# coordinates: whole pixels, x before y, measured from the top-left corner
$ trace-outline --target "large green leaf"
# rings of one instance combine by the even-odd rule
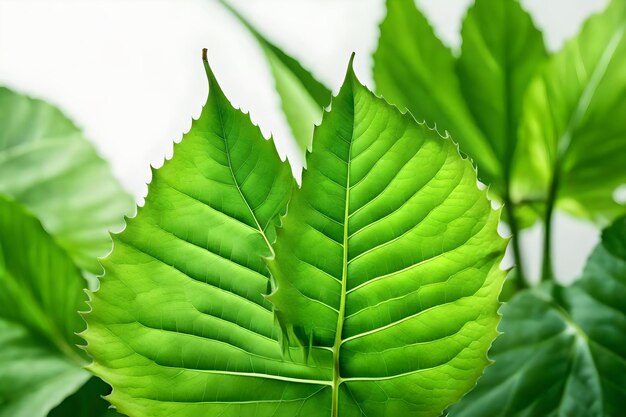
[[[94,274],[102,272],[96,257],[104,256],[112,247],[108,231],[122,226],[123,214],[130,212],[133,205],[131,197],[124,192],[112,175],[108,166],[98,155],[76,126],[56,108],[44,102],[20,95],[6,88],[0,87],[0,194],[8,194],[25,206],[40,219],[45,228],[70,255],[80,267]]]
[[[477,387],[452,410],[451,417],[489,417],[493,416],[522,417],[620,417],[624,415],[624,400],[626,393],[626,279],[626,219],[622,218],[603,233],[602,243],[593,252],[580,280],[570,287],[554,287],[551,294],[537,290],[520,293],[509,303],[503,307],[502,335],[494,345],[491,352],[496,364],[489,368]]]
[[[626,2],[617,0],[611,2],[606,11],[589,19],[578,36],[566,44],[529,88],[521,130],[520,145],[515,158],[514,179],[514,199],[519,200],[547,200],[576,215],[594,220],[602,224],[625,212],[626,208],[616,203],[612,195],[619,186],[626,183],[626,123],[626,70]]]
[[[114,237],[114,251],[104,261],[105,271],[100,290],[93,295],[92,312],[87,316],[88,328],[84,336],[94,360],[91,369],[114,387],[109,399],[121,412],[134,416],[192,416],[207,415],[234,416],[312,415],[318,405],[317,398],[329,396],[324,390],[332,372],[328,369],[309,367],[302,363],[284,362],[270,303],[263,298],[270,288],[269,273],[261,257],[272,255],[269,243],[275,238],[274,219],[284,210],[294,181],[288,164],[281,162],[272,142],[265,140],[247,116],[232,107],[224,96],[212,74],[208,70],[210,95],[201,116],[174,149],[174,157],[154,172],[146,202],[134,219],[130,219],[124,232]]]
[[[413,0],[387,0],[387,14],[380,27],[380,35],[378,47],[374,54],[374,68],[373,73],[377,91],[392,103],[407,109],[419,120],[424,120],[441,131],[448,130],[453,138],[461,142],[463,151],[472,157],[480,169],[481,180],[491,184],[503,176],[502,170],[496,150],[477,126],[465,101],[455,69],[456,63],[451,51],[438,39],[425,17],[418,11]]]
[[[497,235],[499,212],[492,210],[485,193],[476,186],[476,174],[470,162],[461,158],[454,143],[378,98],[360,84],[350,69],[343,87],[314,137],[313,151],[308,158],[308,169],[303,173],[302,188],[294,193],[275,245],[275,258],[269,264],[277,288],[270,296],[285,333],[297,343],[324,347],[334,352],[333,416],[438,416],[445,407],[459,399],[474,384],[487,364],[486,352],[496,334],[498,296],[505,274],[498,268],[507,242]]]
[[[79,340],[74,333],[83,329],[84,325],[76,311],[85,308],[85,295],[81,289],[87,284],[69,257],[42,228],[41,224],[18,204],[0,195],[0,417],[35,417],[44,416],[55,406],[89,379],[89,375],[82,367],[86,361],[74,345]]]
[[[139,417],[218,415],[225,417],[251,416],[336,416],[332,398],[341,400],[341,416],[387,415],[434,416],[473,385],[487,363],[486,351],[496,334],[498,293],[504,277],[498,266],[506,242],[496,234],[498,213],[491,210],[484,191],[479,191],[471,164],[461,159],[454,145],[367,92],[351,74],[317,135],[302,191],[297,193],[293,208],[299,220],[306,200],[325,211],[316,213],[311,206],[309,221],[323,229],[310,229],[294,239],[293,215],[289,214],[278,248],[280,255],[271,266],[281,274],[273,281],[262,257],[272,257],[276,216],[284,212],[293,182],[288,165],[280,162],[272,143],[264,140],[246,116],[231,107],[209,69],[210,95],[201,116],[175,148],[174,157],[154,173],[146,202],[122,233],[114,237],[114,251],[104,262],[106,272],[100,290],[93,294],[85,338],[94,361],[90,369],[114,386],[109,399],[123,413]],[[384,324],[367,320],[373,311],[385,310],[378,320],[402,320],[397,329],[407,331],[397,339],[397,330],[346,342],[340,362],[329,346],[282,346],[270,303],[263,295],[271,291],[274,303],[284,298],[285,274],[294,260],[285,257],[285,246],[291,243],[299,253],[308,248],[307,257],[328,254],[322,249],[331,243],[323,234],[335,235],[335,226],[325,212],[345,211],[337,205],[346,191],[332,182],[345,175],[345,143],[361,137],[356,146],[361,153],[352,175],[363,176],[366,167],[378,172],[363,181],[371,193],[354,192],[353,197],[359,205],[378,192],[381,198],[372,199],[367,216],[382,215],[384,210],[398,210],[382,223],[387,231],[362,230],[363,241],[349,249],[351,254],[411,225],[416,229],[386,249],[375,250],[376,256],[399,250],[388,262],[371,262],[373,274],[420,260],[424,261],[395,275],[396,286],[382,279],[357,292],[349,308],[365,307],[355,318],[365,326]],[[337,285],[303,263],[288,274],[298,278],[307,272],[319,294],[337,293]],[[373,350],[384,349],[390,357],[368,361],[370,369],[365,371],[357,358],[344,349],[351,344]],[[390,374],[379,381],[365,381],[381,371],[382,360],[389,360],[389,372],[401,372],[408,367],[410,374],[396,379]],[[335,264],[336,254],[314,259],[321,268]],[[365,331],[356,320],[347,319],[344,331]],[[302,319],[302,313],[286,318],[287,309],[280,309],[280,319]],[[356,213],[350,231],[366,220]],[[316,190],[319,201],[302,199]],[[368,273],[356,261],[354,272]],[[337,380],[340,364],[342,375],[353,380]],[[368,291],[372,299],[360,298]],[[380,189],[389,182],[387,193]]]
[[[225,0],[219,0],[223,5],[234,14],[242,24],[246,27],[259,43],[268,61],[281,102],[284,114],[300,149],[304,152],[311,149],[312,138],[314,126],[320,123],[323,109],[330,103],[331,91],[317,79],[297,61],[267,39],[244,17]]]

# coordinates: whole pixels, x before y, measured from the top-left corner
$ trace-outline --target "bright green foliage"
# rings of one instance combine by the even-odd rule
[[[486,352],[496,334],[498,295],[505,274],[498,267],[506,242],[497,235],[498,212],[492,210],[469,161],[461,159],[454,144],[383,102],[359,84],[351,70],[345,84],[318,132],[301,191],[296,192],[283,228],[273,226],[285,208],[293,186],[289,165],[280,161],[271,141],[266,141],[245,115],[231,107],[208,69],[210,95],[201,116],[175,148],[174,157],[154,173],[145,205],[122,233],[114,237],[114,252],[104,261],[106,273],[100,290],[93,294],[85,338],[95,362],[89,368],[115,388],[108,399],[122,412],[137,417],[220,415],[224,417],[251,416],[350,416],[377,415],[436,416],[473,385],[487,363]],[[295,326],[305,313],[313,325],[342,309],[342,357],[334,347],[337,313],[310,346],[282,346],[271,303],[262,295],[271,292],[281,323]],[[298,285],[306,294],[292,300],[303,309],[298,311],[284,299]],[[277,238],[273,280],[262,258],[274,256],[272,244]],[[346,185],[355,191],[346,205]],[[336,297],[326,307],[320,297]],[[372,255],[369,271],[361,262]],[[305,273],[310,285],[302,285]]]
[[[0,87],[0,194],[7,194],[26,207],[41,221],[44,227],[67,252],[81,268],[93,274],[98,274],[102,271],[96,257],[105,256],[112,245],[107,231],[122,227],[122,214],[131,212],[133,203],[131,197],[124,192],[117,181],[112,177],[109,167],[98,155],[76,126],[56,108],[44,102],[20,95],[4,87]]]
[[[493,416],[522,417],[578,416],[591,417],[620,417],[624,415],[624,399],[626,395],[626,283],[626,218],[622,218],[603,233],[602,243],[593,252],[580,280],[570,287],[553,286],[550,294],[537,290],[521,292],[503,308],[502,335],[496,342],[490,353],[496,364],[488,369],[476,388],[452,410],[451,417],[489,417]]]
[[[496,334],[498,294],[505,274],[498,267],[506,242],[496,234],[499,213],[492,210],[484,192],[477,189],[475,172],[469,161],[461,159],[454,143],[380,100],[359,83],[350,69],[341,91],[314,137],[313,152],[309,155],[301,189],[295,192],[275,245],[275,258],[269,265],[278,289],[269,297],[287,335],[299,338],[302,343],[331,348],[336,362],[334,381],[334,415],[419,416],[436,415],[472,387],[487,363],[486,352]]]
[[[276,89],[281,100],[282,108],[295,139],[303,152],[310,151],[314,125],[320,124],[323,109],[330,103],[331,91],[318,80],[296,60],[284,52],[268,40],[244,17],[225,1],[221,0],[222,4],[235,15],[257,40],[266,57],[276,84]]]
[[[133,416],[216,415],[227,417],[252,415],[270,416],[277,412],[287,415],[313,415],[316,398],[328,396],[322,389],[327,386],[314,380],[330,378],[330,370],[284,362],[270,303],[262,296],[269,291],[269,274],[262,258],[272,254],[270,243],[275,239],[274,222],[278,214],[284,211],[293,183],[289,164],[281,162],[272,142],[265,140],[247,116],[230,106],[209,70],[210,95],[201,116],[175,148],[173,159],[154,172],[145,205],[122,233],[114,237],[114,251],[104,262],[106,274],[91,303],[93,310],[87,317],[88,329],[84,336],[95,359],[91,369],[114,387],[110,400],[122,412]]]
[[[626,182],[626,125],[624,121],[626,117],[626,1],[614,0],[604,12],[589,19],[578,36],[572,40],[555,56],[529,89],[520,135],[520,147],[515,159],[514,196],[516,200],[547,200],[576,215],[604,224],[626,210],[612,199],[615,189]]]
[[[475,121],[497,157],[504,178],[494,181],[494,186],[501,187],[501,180],[508,181],[513,153],[516,148],[518,125],[522,110],[523,96],[530,81],[547,56],[541,34],[534,25],[530,17],[515,0],[478,0],[468,11],[462,27],[462,45],[461,54],[457,62],[457,71],[462,92]],[[463,134],[459,131],[459,141],[463,141]]]
[[[546,58],[546,54],[541,33],[535,28],[529,16],[515,0],[478,0],[469,10],[462,27],[463,44],[460,57],[456,59],[448,48],[437,38],[425,17],[418,11],[413,0],[387,0],[387,15],[380,28],[379,46],[374,55],[374,78],[379,92],[392,103],[408,108],[416,118],[437,126],[441,130],[448,130],[454,139],[459,141],[462,151],[467,153],[478,166],[481,180],[490,185],[492,192],[507,201],[511,159],[517,143],[517,130],[521,111],[523,95],[531,78]]]
[[[40,223],[15,202],[0,196],[0,417],[35,417],[44,416],[65,397],[80,387],[89,378],[89,374],[80,367],[86,362],[74,344],[80,341],[74,334],[85,327],[77,312],[85,307],[85,295],[82,290],[86,283],[70,258],[43,229]]]

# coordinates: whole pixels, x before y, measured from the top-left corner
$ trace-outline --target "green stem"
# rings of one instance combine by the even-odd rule
[[[552,255],[552,220],[558,187],[558,177],[555,169],[555,173],[551,182],[546,203],[544,222],[543,258],[542,267],[541,281],[551,281],[554,279],[554,275]]]
[[[523,264],[523,261],[521,253],[520,232],[516,217],[515,216],[515,208],[507,191],[504,198],[504,207],[507,213],[508,221],[512,237],[511,237],[514,261],[517,272],[514,283],[517,290],[522,290],[528,286]]]

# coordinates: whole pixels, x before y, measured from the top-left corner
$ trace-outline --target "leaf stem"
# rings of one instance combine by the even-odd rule
[[[510,197],[508,190],[506,190],[504,198],[504,207],[506,211],[508,219],[508,222],[512,236],[511,240],[515,267],[517,271],[517,275],[514,279],[514,285],[517,290],[521,290],[527,288],[528,284],[525,273],[521,251],[520,235],[520,231],[515,214],[515,208]]]
[[[554,280],[554,276],[552,254],[552,219],[556,200],[556,196],[559,184],[557,170],[555,170],[550,186],[546,202],[546,206],[544,218],[543,260],[542,261],[542,271],[540,281],[550,281]]]

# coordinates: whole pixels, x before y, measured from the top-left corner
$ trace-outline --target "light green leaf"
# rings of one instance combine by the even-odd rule
[[[518,126],[521,114],[523,96],[531,79],[546,60],[547,56],[541,32],[535,27],[530,16],[525,12],[517,0],[477,0],[468,11],[462,27],[462,49],[457,64],[457,71],[462,92],[477,125],[496,154],[503,178],[494,178],[497,189],[507,189],[510,176],[511,161],[516,147]],[[458,138],[463,148],[464,142],[463,132],[459,132]]]
[[[111,384],[114,389],[109,399],[121,412],[135,417],[186,416],[308,416],[317,414],[321,399],[330,398],[327,388],[331,372],[323,367],[308,367],[304,362],[284,362],[270,303],[262,297],[269,292],[269,274],[262,257],[272,255],[270,244],[275,238],[274,223],[277,215],[284,211],[294,181],[288,164],[281,162],[272,142],[265,140],[247,116],[230,106],[209,69],[209,97],[201,116],[174,149],[174,157],[154,172],[146,202],[122,233],[114,237],[114,251],[104,261],[105,271],[100,290],[93,295],[92,312],[87,315],[88,329],[84,335],[94,360],[91,370]],[[312,357],[329,356],[329,352],[321,351]]]
[[[293,183],[288,165],[280,162],[272,143],[264,140],[246,116],[230,106],[209,69],[209,98],[200,118],[175,148],[174,157],[155,173],[146,202],[124,232],[114,237],[114,251],[104,262],[106,273],[100,290],[93,294],[85,338],[94,361],[90,368],[114,387],[109,399],[123,413],[138,417],[218,415],[224,417],[254,416],[319,417],[337,416],[332,397],[341,400],[342,417],[372,415],[434,416],[473,385],[487,363],[486,351],[496,334],[498,295],[505,274],[498,267],[506,243],[495,232],[499,213],[492,211],[483,191],[478,190],[472,164],[461,159],[455,146],[369,93],[351,76],[319,131],[303,186],[293,207],[296,213],[304,209],[302,195],[311,193],[315,184],[325,211],[338,189],[330,180],[319,175],[345,176],[342,154],[330,155],[328,145],[338,152],[360,132],[359,151],[369,141],[371,152],[362,153],[352,175],[363,175],[384,152],[376,175],[364,181],[378,192],[385,182],[391,182],[389,191],[398,191],[397,200],[384,193],[370,207],[377,212],[392,203],[402,217],[393,215],[383,223],[396,233],[408,223],[396,221],[409,217],[414,227],[420,218],[427,217],[410,235],[411,242],[401,238],[389,250],[402,250],[392,259],[403,264],[421,256],[425,262],[396,276],[406,290],[402,298],[388,299],[401,288],[381,281],[366,289],[388,306],[371,301],[369,309],[389,309],[382,319],[405,319],[401,327],[408,332],[398,340],[407,343],[393,353],[397,339],[373,335],[365,349],[389,348],[390,356],[403,354],[389,363],[395,373],[408,366],[411,376],[363,382],[353,370],[365,372],[359,364],[342,358],[342,371],[353,380],[337,381],[333,350],[326,346],[288,347],[284,355],[271,305],[263,295],[274,288],[263,257],[272,257],[276,216],[284,211]],[[329,245],[320,235],[309,232],[291,241],[299,252],[309,247],[309,256],[322,253],[319,245]],[[289,262],[284,255],[286,241],[279,242],[280,258],[271,264],[284,274]],[[310,281],[322,294],[333,290],[314,273]],[[272,298],[278,303],[285,278],[281,275]],[[291,272],[297,277],[313,269],[304,264]],[[400,265],[375,262],[373,272]],[[325,215],[311,211],[310,221],[317,225]],[[346,321],[346,330],[361,331],[356,321]],[[381,371],[380,363],[369,362],[371,375]],[[295,234],[288,222],[282,236]],[[357,318],[367,327],[366,311]],[[378,238],[369,235],[368,242],[375,244]],[[355,192],[354,198],[373,197]],[[316,261],[334,262],[334,257]]]
[[[380,27],[380,35],[378,47],[374,54],[374,69],[373,73],[377,91],[392,103],[407,109],[419,120],[424,120],[441,131],[448,130],[455,140],[461,141],[462,151],[470,155],[480,169],[481,180],[495,186],[503,174],[496,150],[477,126],[464,99],[456,72],[456,62],[450,50],[437,38],[425,17],[418,11],[413,0],[387,0],[387,14]]]
[[[320,123],[323,109],[330,103],[331,91],[317,79],[296,60],[287,54],[267,39],[244,17],[224,0],[219,1],[235,15],[242,24],[246,27],[259,43],[266,57],[276,84],[276,89],[280,98],[284,114],[300,149],[304,152],[311,149],[311,145],[314,126]]]
[[[520,135],[520,144],[515,159],[513,197],[517,200],[546,200],[577,216],[591,219],[601,224],[605,224],[626,210],[613,199],[613,192],[621,185],[626,183],[626,123],[626,70],[626,2],[618,0],[611,2],[606,11],[590,18],[577,37],[566,44],[562,51],[555,55],[543,73],[534,80],[529,88]]]
[[[488,362],[486,353],[496,334],[498,297],[505,275],[499,266],[507,242],[497,234],[499,212],[492,210],[484,190],[479,190],[475,172],[470,162],[461,158],[455,144],[379,99],[361,85],[350,68],[344,85],[314,136],[313,151],[308,157],[308,169],[303,173],[302,188],[294,192],[275,244],[275,257],[269,264],[277,289],[268,297],[275,305],[277,317],[291,343],[324,347],[333,353],[333,385],[332,416],[436,416],[473,386]]]
[[[602,242],[592,254],[580,280],[570,287],[553,287],[552,295],[538,290],[522,292],[503,307],[502,336],[496,341],[490,353],[495,361],[478,384],[477,388],[465,397],[451,412],[450,417],[489,417],[493,416],[522,417],[622,417],[626,395],[626,273],[626,219],[622,218],[604,232]]]
[[[94,274],[102,272],[96,257],[104,256],[110,250],[111,241],[107,231],[121,227],[124,215],[132,210],[132,198],[124,192],[112,175],[108,166],[98,155],[76,126],[56,108],[44,102],[20,95],[6,88],[0,87],[0,194],[7,194],[26,207],[40,219],[45,228],[67,252],[80,267]]]
[[[80,273],[68,256],[43,229],[40,223],[18,204],[0,195],[0,417],[35,417],[44,416],[55,406],[89,379],[89,374],[81,367],[85,361],[74,344],[80,340],[74,334],[85,326],[76,311],[85,307],[85,295],[82,290],[85,282]]]

